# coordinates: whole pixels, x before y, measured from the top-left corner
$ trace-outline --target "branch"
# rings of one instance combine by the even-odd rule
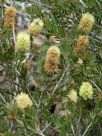
[[[92,124],[92,120],[89,125],[87,127],[85,131],[82,136],[85,136],[87,132],[91,126]]]
[[[59,81],[56,85],[52,93],[52,96],[54,94],[57,89],[59,85],[63,79],[65,75],[67,70],[65,70],[61,77]]]

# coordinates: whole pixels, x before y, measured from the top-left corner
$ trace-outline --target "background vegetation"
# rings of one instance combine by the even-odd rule
[[[35,0],[31,0],[23,1],[19,0],[15,0],[10,2],[0,3],[0,130],[1,136],[68,136],[102,136],[102,0]],[[26,55],[20,52],[18,53],[15,52],[14,32],[16,36],[16,33],[20,30],[24,30],[27,26],[33,19],[38,17],[42,19],[44,23],[44,28],[41,34],[43,34],[47,38],[47,42],[46,42],[40,47],[34,48],[31,53],[28,59],[26,57]],[[80,55],[80,53],[75,54],[73,50],[76,40],[82,33],[78,31],[78,26],[83,13],[87,12],[93,14],[95,18],[95,22],[94,26],[92,30],[89,34],[89,46],[85,53]],[[61,58],[58,73],[48,74],[44,71],[44,65],[47,49],[53,44],[57,43],[59,42],[58,46],[61,52]],[[33,102],[33,106],[24,110],[20,110],[15,107],[12,102],[17,94],[22,91],[28,93],[31,98]],[[16,25],[14,29],[10,28],[6,28],[4,25],[4,14],[5,8],[11,5],[17,8]],[[79,90],[82,82],[89,82],[92,84],[94,91],[94,96],[92,100],[84,101],[79,95]],[[76,90],[78,94],[78,102],[76,103],[63,102],[66,98],[67,95],[72,88]],[[53,36],[57,37],[51,41],[50,41]],[[17,21],[20,16],[22,21]],[[1,80],[4,75],[4,79],[2,83]],[[28,63],[24,63],[25,58]],[[84,54],[84,58],[82,57]]]

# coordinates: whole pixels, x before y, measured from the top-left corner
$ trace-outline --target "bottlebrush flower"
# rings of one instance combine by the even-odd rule
[[[52,73],[58,71],[58,66],[60,58],[60,49],[56,46],[51,46],[48,50],[46,56],[45,63],[44,67],[46,72],[48,73]]]
[[[12,17],[8,18],[10,17],[6,17],[4,22],[4,26],[8,27],[12,27],[15,26],[15,19]]]
[[[67,96],[68,100],[72,102],[77,103],[77,93],[73,88]]]
[[[34,36],[38,36],[42,29],[44,25],[43,21],[38,18],[36,19],[34,19],[32,23],[30,25],[28,29],[29,33]]]
[[[16,13],[17,13],[16,8],[12,7],[9,7],[5,9],[5,14],[4,25],[8,27],[13,27],[15,25],[15,21]]]
[[[83,14],[79,24],[79,30],[80,28],[83,32],[88,33],[90,32],[92,28],[95,21],[95,19],[93,15],[89,13],[84,13],[86,14]]]
[[[33,105],[32,101],[29,96],[28,94],[24,93],[21,92],[21,93],[16,96],[16,103],[18,108],[20,109],[24,109],[28,107],[31,107]]]
[[[9,17],[15,17],[17,12],[16,8],[14,7],[7,7],[5,10],[5,15]]]
[[[81,50],[82,50],[87,48],[89,44],[89,39],[87,35],[83,35],[79,36],[79,37],[76,42],[76,45],[75,50],[78,50],[76,51]]]
[[[19,32],[17,35],[15,49],[16,47],[16,50],[29,51],[31,42],[30,39],[30,35],[25,32]]]
[[[88,82],[83,82],[80,88],[79,96],[80,94],[81,98],[82,96],[84,100],[91,99],[93,98],[93,89],[92,85]]]

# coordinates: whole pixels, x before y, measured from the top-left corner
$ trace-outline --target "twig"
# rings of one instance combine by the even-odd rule
[[[82,136],[85,136],[87,132],[91,126],[92,124],[92,120],[89,125],[87,127],[85,131]]]
[[[29,95],[32,99],[33,102],[38,109],[39,106],[34,99],[29,91],[27,91]]]
[[[85,136],[89,129],[92,125],[93,121],[95,117],[95,116],[92,111],[93,116],[92,114],[92,119],[90,123],[87,127],[83,134],[81,135],[84,136]]]
[[[1,5],[2,12],[1,10],[2,14],[2,19],[4,15],[3,14],[4,10],[3,12],[3,2]]]
[[[40,129],[39,125],[35,124],[36,126],[36,130],[37,134],[39,134],[41,136],[45,136],[41,130]]]
[[[91,83],[97,88],[99,92],[102,92],[102,91],[97,85],[94,81],[91,80]]]
[[[89,36],[91,39],[99,43],[102,43],[102,42],[94,37],[90,36]]]
[[[64,77],[66,73],[66,70],[65,70],[61,77],[59,81],[56,85],[52,93],[52,96],[54,94],[58,87],[60,83]]]
[[[99,25],[95,23],[95,26],[101,29],[102,29],[102,26]]]
[[[43,133],[51,124],[52,123],[48,123],[44,128],[42,131]]]
[[[87,7],[83,1],[81,0],[80,1],[80,2],[86,9]]]
[[[76,136],[73,126],[73,124],[71,122],[71,127],[73,135]]]
[[[15,27],[13,25],[12,31],[14,44],[14,46],[16,42],[15,31]]]

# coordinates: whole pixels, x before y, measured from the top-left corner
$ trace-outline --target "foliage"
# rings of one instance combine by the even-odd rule
[[[7,136],[97,136],[95,135],[102,136],[102,46],[102,19],[102,0],[34,0],[29,0],[25,3],[23,0],[19,0],[13,1],[11,0],[4,3],[0,2],[0,135]],[[31,48],[29,52],[25,53],[22,51],[16,51],[15,48],[16,37],[18,32],[25,30],[29,27],[30,23],[36,18],[40,18],[44,23],[44,27],[40,34],[42,39],[45,38],[44,42],[38,37],[38,41],[37,45],[33,47],[33,38],[31,35]],[[95,19],[95,23],[92,29],[88,34],[89,40],[89,45],[87,49],[76,52],[74,50],[78,36],[85,34],[79,30],[78,26],[83,13],[85,13],[88,12],[93,15]],[[51,45],[58,46],[62,55],[60,56],[59,71],[48,74],[44,69],[44,65],[47,51]],[[12,4],[17,10],[17,14],[15,19],[16,23],[15,27],[8,28],[4,25],[5,19],[5,8],[10,7]],[[26,108],[22,110],[18,108],[15,102],[16,95],[21,92],[27,93],[30,97],[33,103],[33,106]],[[88,82],[92,85],[93,89],[93,99],[89,99],[85,100],[79,95],[80,87],[83,82]],[[76,90],[78,96],[78,100],[76,103],[68,99],[68,95],[72,89]],[[3,76],[5,80],[1,81]],[[41,46],[39,43],[40,40]]]

